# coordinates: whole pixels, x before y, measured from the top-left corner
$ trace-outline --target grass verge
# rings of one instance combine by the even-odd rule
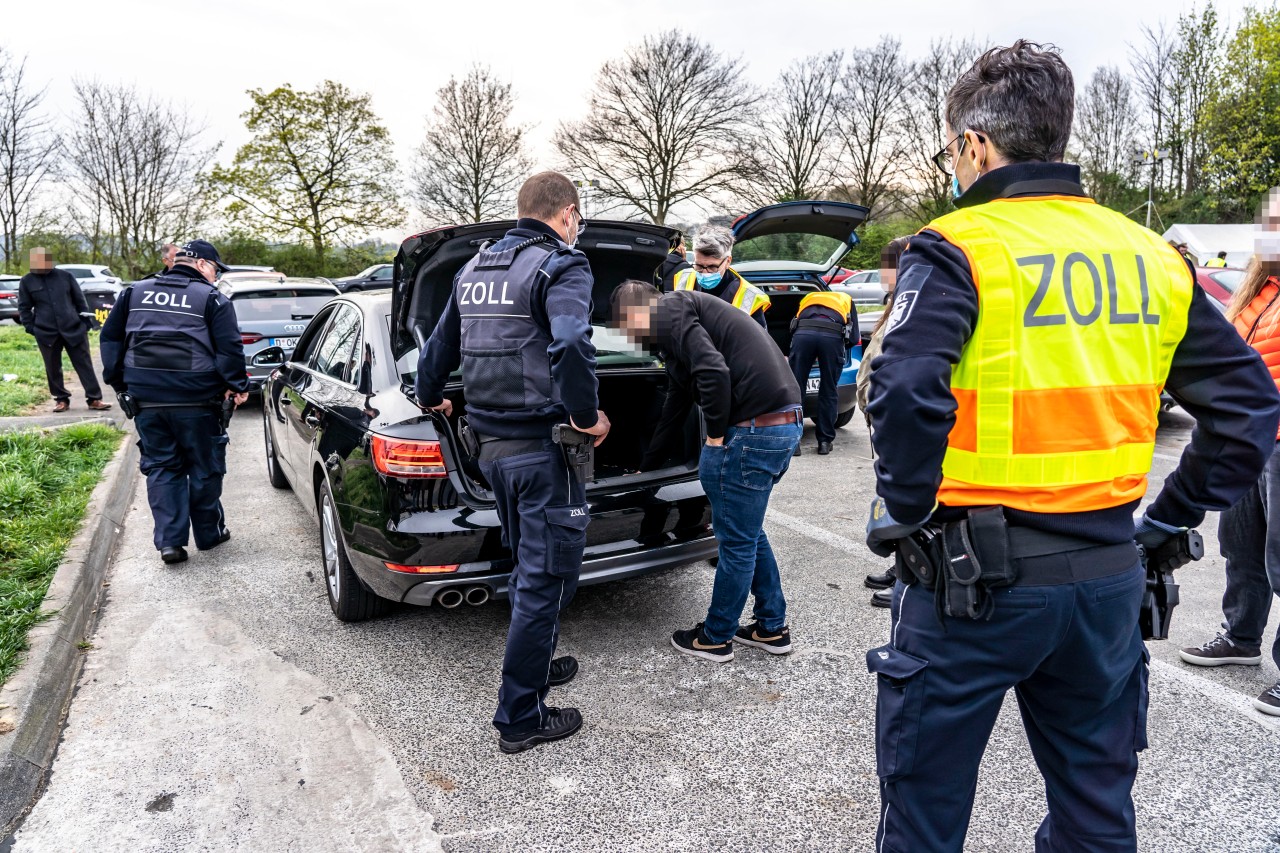
[[[0,374],[16,375],[16,379],[9,381],[0,381],[0,416],[18,416],[35,404],[50,399],[42,360],[36,341],[19,326],[0,326]],[[64,356],[65,366],[70,367],[69,361]]]
[[[123,432],[101,424],[83,424],[45,433],[32,431],[0,434],[0,686],[16,671],[26,644],[28,628],[50,615],[40,609],[48,586],[81,522],[90,495],[120,443]]]

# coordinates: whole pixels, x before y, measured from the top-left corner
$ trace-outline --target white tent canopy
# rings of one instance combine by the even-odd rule
[[[1228,267],[1244,268],[1254,253],[1254,241],[1258,226],[1251,224],[1174,224],[1162,236],[1173,243],[1186,243],[1190,253],[1201,266],[1218,256],[1219,252],[1226,250]]]

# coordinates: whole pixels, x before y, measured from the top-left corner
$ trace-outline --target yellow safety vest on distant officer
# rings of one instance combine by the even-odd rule
[[[951,213],[926,226],[965,252],[980,300],[977,325],[952,373],[952,390],[958,406],[945,457],[938,501],[951,506],[1002,505],[1043,514],[1088,511],[1123,505],[1143,497],[1153,454],[1160,395],[1176,348],[1185,333],[1194,286],[1183,257],[1156,234],[1087,198],[1046,196],[996,200]]]
[[[770,298],[761,290],[750,284],[730,267],[723,275],[733,276],[736,281],[736,289],[729,298],[730,303],[752,315],[757,311],[767,311],[771,303]],[[675,275],[673,290],[697,290],[695,271],[691,269],[685,269]]]
[[[1222,258],[1215,258],[1208,261],[1205,265],[1208,268],[1225,268],[1227,264],[1226,260]]]
[[[826,307],[840,315],[848,321],[852,308],[852,298],[846,293],[827,291],[821,291],[806,295],[801,301],[797,310],[797,315],[801,315],[806,308],[817,306]]]

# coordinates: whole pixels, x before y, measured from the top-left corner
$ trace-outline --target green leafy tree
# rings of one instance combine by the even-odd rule
[[[320,269],[330,244],[402,222],[391,137],[371,107],[371,95],[355,93],[337,82],[325,81],[313,91],[297,91],[287,84],[272,91],[248,90],[254,105],[241,116],[254,138],[238,150],[230,166],[214,168],[213,182],[231,201],[226,211],[232,221],[255,232],[285,240],[292,238],[309,242]]]
[[[1221,219],[1244,221],[1252,216],[1263,194],[1280,182],[1280,8],[1250,9],[1225,50],[1225,58],[1209,98],[1204,124],[1210,143],[1205,172],[1216,193]]]

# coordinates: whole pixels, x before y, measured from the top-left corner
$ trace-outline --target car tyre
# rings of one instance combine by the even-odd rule
[[[359,285],[353,285],[347,288],[346,293],[351,293],[362,292],[363,288]]]
[[[856,405],[845,412],[839,413],[835,421],[835,428],[842,428],[851,422],[852,419],[857,410]]]
[[[347,556],[335,507],[328,481],[321,484],[318,500],[318,508],[321,526],[322,563],[328,600],[334,615],[340,620],[346,622],[363,621],[383,614],[390,608],[391,602],[378,596],[366,588],[355,573]]]
[[[263,423],[265,450],[268,478],[270,483],[275,489],[288,489],[290,484],[280,467],[269,413],[271,406],[264,401],[263,410]]]

